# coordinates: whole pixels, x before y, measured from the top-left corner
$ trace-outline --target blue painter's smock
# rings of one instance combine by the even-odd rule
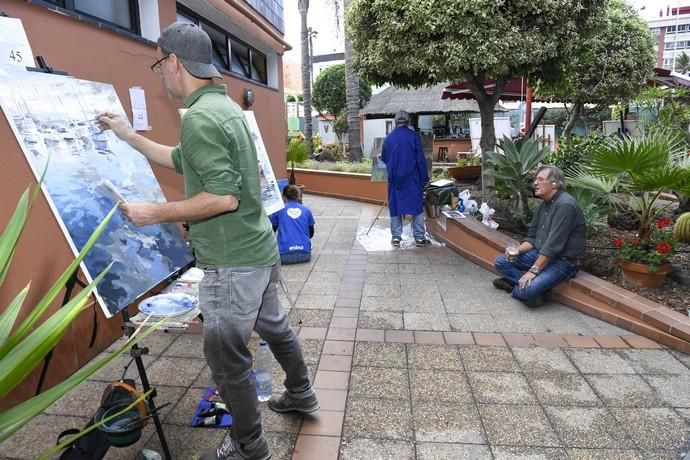
[[[429,178],[420,136],[413,130],[404,125],[394,129],[384,140],[381,158],[386,165],[388,177],[388,205],[391,216],[406,215],[417,215],[422,213],[423,207],[423,187],[428,182]]]

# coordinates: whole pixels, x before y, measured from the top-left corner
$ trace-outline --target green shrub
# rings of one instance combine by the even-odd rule
[[[593,134],[585,138],[572,136],[570,137],[563,137],[559,139],[559,145],[557,150],[546,157],[545,161],[546,163],[557,167],[566,172],[590,158],[593,152],[601,148],[606,143],[606,138],[597,134]]]

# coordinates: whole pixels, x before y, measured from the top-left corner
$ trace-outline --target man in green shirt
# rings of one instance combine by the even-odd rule
[[[189,233],[198,264],[206,272],[200,287],[200,305],[204,318],[204,353],[220,394],[233,416],[233,425],[217,449],[205,454],[201,459],[270,459],[270,450],[263,430],[252,373],[252,355],[247,346],[252,329],[267,341],[274,355],[286,373],[285,392],[267,403],[271,409],[280,412],[295,411],[309,413],[318,410],[319,404],[309,379],[301,348],[277,297],[276,284],[280,275],[279,256],[271,225],[262,206],[257,155],[243,112],[226,94],[226,86],[212,82],[221,76],[212,63],[212,46],[210,38],[201,28],[188,24],[175,23],[166,28],[158,40],[159,59],[150,68],[161,77],[170,98],[184,102],[188,109],[182,119],[179,145],[174,147],[158,144],[132,131],[124,120],[107,112],[97,117],[103,129],[112,129],[115,134],[155,163],[183,174],[186,199],[177,202],[157,203],[136,202],[121,205],[122,212],[136,225],[147,225],[162,222],[190,221]]]

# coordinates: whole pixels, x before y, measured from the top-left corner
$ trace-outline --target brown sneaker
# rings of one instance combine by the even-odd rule
[[[504,278],[497,278],[493,280],[493,286],[499,289],[503,290],[508,293],[512,293],[513,287],[513,286],[509,281]]]

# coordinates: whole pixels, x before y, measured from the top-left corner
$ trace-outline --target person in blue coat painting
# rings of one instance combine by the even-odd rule
[[[277,239],[281,262],[284,265],[309,262],[311,257],[311,239],[314,234],[314,228],[315,222],[310,209],[298,202],[300,195],[299,189],[293,185],[288,185],[282,190],[286,205],[283,209],[272,214],[270,218],[274,231],[277,231]]]
[[[399,247],[402,239],[403,221],[403,215],[413,215],[412,228],[416,246],[422,247],[431,245],[431,241],[426,238],[426,233],[423,209],[423,190],[429,179],[427,168],[420,137],[416,132],[408,127],[410,119],[409,113],[400,110],[395,116],[396,128],[386,136],[382,148],[381,160],[386,164],[388,176],[388,206],[390,211],[391,221],[392,246]]]

